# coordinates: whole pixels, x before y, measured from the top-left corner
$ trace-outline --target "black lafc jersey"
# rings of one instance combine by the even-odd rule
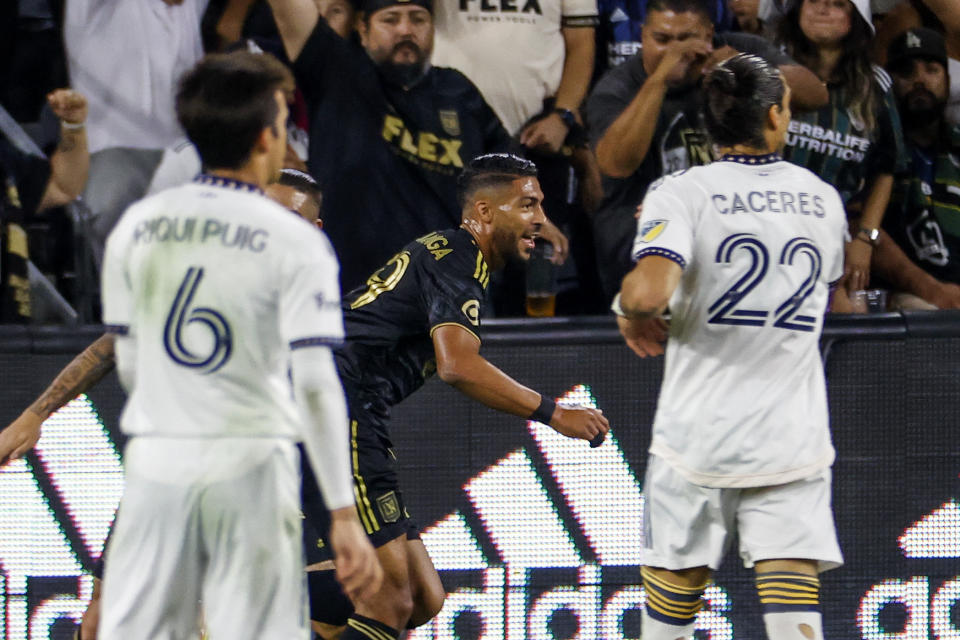
[[[431,332],[446,324],[460,325],[479,337],[480,307],[489,278],[488,267],[473,236],[463,229],[432,232],[408,244],[367,280],[366,284],[344,296],[343,307],[346,341],[336,352],[337,366],[353,407],[361,406],[374,415],[386,419],[390,406],[398,403],[419,388],[437,370]]]

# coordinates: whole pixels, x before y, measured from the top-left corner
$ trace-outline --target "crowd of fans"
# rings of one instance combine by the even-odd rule
[[[31,304],[28,260],[53,279],[69,301],[86,260],[95,275],[107,235],[131,201],[190,179],[200,171],[199,159],[177,124],[173,107],[178,78],[207,52],[243,48],[276,56],[293,69],[297,86],[289,86],[288,166],[311,173],[322,189],[324,228],[339,255],[343,290],[360,285],[405,243],[428,232],[459,225],[454,181],[465,163],[480,153],[519,151],[538,164],[548,218],[541,237],[555,266],[558,314],[603,313],[630,265],[637,210],[650,183],[667,173],[714,160],[713,146],[702,125],[700,80],[706,69],[738,52],[756,53],[779,67],[791,89],[791,120],[783,156],[835,185],[844,200],[850,223],[844,278],[834,299],[834,311],[863,311],[854,292],[872,288],[888,289],[890,308],[960,308],[960,4],[953,0],[839,0],[139,0],[14,0],[0,10],[0,227],[0,322],[40,321]],[[489,287],[497,316],[523,315],[523,266],[514,266]],[[742,208],[784,214],[803,210],[801,205],[760,193]],[[85,216],[63,212],[78,197]]]

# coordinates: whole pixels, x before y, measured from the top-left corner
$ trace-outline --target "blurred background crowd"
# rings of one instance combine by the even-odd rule
[[[321,189],[323,226],[339,256],[344,291],[362,284],[404,244],[427,233],[460,224],[455,182],[463,164],[482,152],[519,152],[538,164],[548,219],[530,264],[510,266],[490,284],[491,312],[498,316],[603,314],[630,265],[637,211],[648,186],[662,175],[717,159],[702,122],[700,81],[705,70],[740,51],[760,55],[779,67],[791,88],[792,118],[783,155],[835,185],[845,202],[850,223],[845,270],[833,311],[960,308],[960,0],[9,0],[0,11],[0,323],[75,323],[99,321],[98,273],[105,238],[129,204],[149,193],[189,181],[203,169],[176,121],[173,107],[178,78],[206,53],[242,48],[276,56],[293,69],[297,86],[290,86],[287,166],[312,175]],[[730,212],[815,216],[808,204],[758,190],[729,200]]]

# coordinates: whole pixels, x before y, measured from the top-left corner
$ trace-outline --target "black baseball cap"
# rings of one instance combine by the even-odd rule
[[[939,33],[929,28],[919,27],[907,30],[892,41],[888,48],[887,67],[892,68],[900,66],[905,62],[914,58],[922,58],[929,59],[939,62],[945,67],[947,66],[947,56],[944,37]]]
[[[360,6],[369,16],[379,10],[394,6],[415,5],[422,7],[432,14],[433,10],[432,0],[359,0]]]

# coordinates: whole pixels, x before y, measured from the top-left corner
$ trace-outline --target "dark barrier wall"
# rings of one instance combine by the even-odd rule
[[[424,539],[451,595],[441,615],[411,638],[609,639],[638,638],[642,591],[637,585],[643,509],[641,490],[651,423],[663,360],[640,360],[622,346],[610,319],[529,323],[488,323],[484,354],[518,379],[557,398],[601,407],[612,423],[612,436],[598,450],[558,436],[546,427],[492,412],[434,380],[395,412],[393,431],[409,510],[424,528]],[[892,314],[832,321],[825,332],[824,348],[837,461],[834,467],[834,505],[846,566],[822,576],[826,638],[960,638],[960,321],[956,314],[900,316]],[[0,473],[1,639],[66,638],[90,591],[82,571],[98,554],[123,484],[115,429],[123,400],[114,377],[49,421],[37,452]],[[0,335],[0,425],[10,422],[68,360],[97,334],[94,330],[75,334],[25,332]],[[709,604],[699,617],[700,637],[718,640],[764,638],[751,572],[741,567],[733,540],[731,555],[708,592]]]

